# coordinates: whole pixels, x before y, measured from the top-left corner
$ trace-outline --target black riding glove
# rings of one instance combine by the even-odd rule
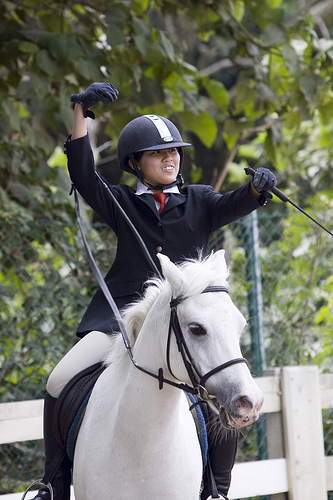
[[[256,170],[254,175],[252,181],[253,186],[257,192],[262,193],[270,190],[274,187],[276,186],[277,180],[275,176],[269,169],[260,167]]]
[[[277,180],[275,176],[269,169],[260,167],[256,170],[254,175],[252,179],[252,184],[254,188],[257,192],[261,193],[263,198],[260,203],[264,205],[267,203],[267,199],[273,199],[272,195],[268,191],[275,187]]]
[[[102,83],[96,82],[89,86],[83,93],[79,94],[72,94],[71,98],[71,102],[81,104],[83,109],[84,115],[85,117],[89,117],[95,120],[95,114],[88,109],[99,102],[103,102],[103,103],[108,105],[118,98],[119,91],[112,84],[108,83]]]

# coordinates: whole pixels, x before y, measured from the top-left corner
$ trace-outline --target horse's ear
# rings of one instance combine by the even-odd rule
[[[164,276],[170,284],[173,292],[177,291],[178,293],[182,288],[182,286],[185,280],[182,272],[180,268],[173,263],[166,255],[159,253],[158,252],[157,256],[161,264],[162,272]]]
[[[226,261],[225,256],[225,250],[223,249],[219,249],[221,250],[217,250],[213,255],[214,260],[215,259],[219,266],[224,276],[228,274],[228,270]]]
[[[213,268],[215,268],[215,274],[217,282],[218,282],[222,279],[227,279],[229,275],[229,270],[226,262],[225,255],[225,249],[221,249],[214,252],[213,251],[209,257],[209,260]]]

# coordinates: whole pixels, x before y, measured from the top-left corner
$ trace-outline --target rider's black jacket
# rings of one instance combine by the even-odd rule
[[[209,237],[215,230],[248,214],[257,208],[262,204],[248,194],[249,186],[248,183],[239,188],[222,195],[215,192],[211,186],[203,185],[190,185],[179,189],[180,194],[171,194],[167,204],[160,215],[156,209],[154,199],[149,194],[137,196],[134,189],[126,185],[109,186],[114,195],[140,234],[157,266],[160,268],[156,254],[160,252],[166,255],[175,263],[187,258],[196,258],[200,249],[206,250]],[[88,136],[72,141],[68,139],[66,143],[66,151],[68,158],[68,166],[71,179],[78,191],[85,200],[103,219],[117,235],[118,243],[115,259],[105,279],[119,308],[134,299],[143,289],[143,284],[152,274],[149,264],[137,240],[126,222],[113,202],[107,190],[95,172],[94,160]],[[114,327],[112,312],[101,290],[97,290],[79,326],[77,334],[80,338],[90,331],[95,330],[111,333]]]

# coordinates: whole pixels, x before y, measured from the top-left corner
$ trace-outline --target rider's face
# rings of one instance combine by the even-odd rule
[[[170,148],[158,150],[149,151],[144,151],[142,157],[137,161],[137,165],[143,175],[144,181],[152,185],[169,184],[176,180],[179,170],[180,160],[180,156],[177,148]]]

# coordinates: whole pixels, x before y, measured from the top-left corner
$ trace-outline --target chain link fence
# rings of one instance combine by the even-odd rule
[[[333,284],[332,261],[333,247],[331,238],[302,215],[282,205],[271,204],[271,208],[259,210],[257,215],[253,214],[215,233],[210,248],[225,248],[228,265],[232,271],[230,279],[233,300],[248,320],[248,327],[243,338],[243,352],[249,361],[253,373],[259,377],[268,368],[302,364],[319,364],[324,371],[332,371],[332,318],[330,312]],[[43,398],[47,378],[51,370],[74,343],[76,327],[96,287],[95,279],[89,267],[76,224],[50,222],[46,220],[26,221],[1,221],[0,248],[1,265],[0,272],[0,311],[1,333],[0,372],[0,403]],[[41,476],[43,469],[43,448],[42,441],[0,445],[0,495],[22,490],[34,479]],[[258,423],[243,431],[240,439],[237,460],[246,461],[267,458],[265,419],[261,418]],[[102,273],[107,271],[115,253],[116,239],[103,224],[86,228],[88,240]],[[332,413],[326,410],[323,414],[326,454],[333,454]],[[333,213],[329,205],[320,210],[321,222],[329,226]]]

